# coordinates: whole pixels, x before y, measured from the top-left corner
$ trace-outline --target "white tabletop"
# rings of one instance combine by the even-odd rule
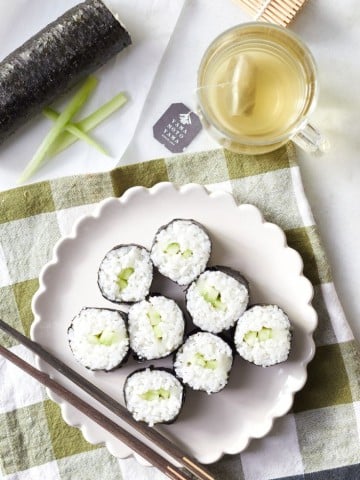
[[[360,48],[360,3],[355,0],[309,0],[291,28],[299,34],[311,49],[318,64],[320,91],[318,107],[312,121],[328,138],[331,144],[330,151],[321,157],[315,157],[300,151],[298,156],[306,192],[310,201],[333,272],[335,283],[347,317],[356,337],[360,340],[360,305],[356,297],[360,289],[360,256],[358,252],[360,233],[360,132],[359,124],[360,96],[360,69],[358,55]],[[135,103],[129,104],[126,114],[126,134],[114,135],[110,127],[100,131],[114,152],[114,157],[106,160],[87,150],[85,156],[80,143],[46,166],[33,180],[58,177],[68,174],[104,170],[113,166],[166,156],[171,154],[152,138],[152,126],[171,103],[181,102],[194,107],[193,94],[197,65],[206,46],[218,33],[235,24],[250,20],[249,16],[232,0],[125,0],[110,0],[121,11],[122,6],[129,27],[134,26],[136,41],[133,50],[122,57],[128,64],[142,65],[142,80],[132,85],[134,77],[127,74],[122,82],[116,83],[121,73],[121,62],[112,63],[117,75],[112,77],[111,68],[103,69],[100,76],[110,91],[128,90]],[[31,152],[43,137],[49,124],[39,119],[20,133],[23,137],[0,148],[0,190],[15,187],[15,181],[24,165],[24,151]],[[41,25],[25,23],[25,28],[8,30],[4,19],[5,7],[0,5],[1,18],[0,27],[0,53],[2,57]],[[42,24],[78,2],[74,0],[55,0],[41,15]],[[23,9],[30,4],[34,12],[44,4],[41,0],[14,0],[6,8],[6,14],[13,18],[17,9]],[[216,145],[203,131],[190,146],[188,152],[212,148]],[[145,13],[148,21],[139,20]],[[143,64],[145,58],[152,59]],[[148,38],[154,41],[143,41]]]

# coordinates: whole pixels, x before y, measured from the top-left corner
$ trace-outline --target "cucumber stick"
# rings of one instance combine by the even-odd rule
[[[103,154],[109,156],[108,152],[100,145],[82,130],[74,123],[69,123],[65,126],[64,131],[68,132],[78,139],[83,141]],[[53,121],[56,121],[59,116],[57,112],[49,107],[48,107],[43,110],[44,116]]]
[[[19,179],[19,183],[22,183],[28,180],[38,169],[42,164],[48,154],[50,148],[62,132],[66,125],[85,103],[89,96],[98,84],[98,80],[93,76],[89,76],[85,82],[75,94],[66,107],[56,120],[35,154],[30,162],[27,166]]]
[[[105,120],[116,111],[122,107],[128,101],[124,93],[119,93],[110,100],[95,111],[83,119],[73,125],[85,134],[89,132]],[[56,155],[77,141],[77,138],[71,133],[64,131],[61,134],[51,146],[47,155],[51,157]],[[53,113],[58,116],[58,112],[52,110]]]

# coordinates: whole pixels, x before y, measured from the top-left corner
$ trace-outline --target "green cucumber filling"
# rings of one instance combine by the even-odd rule
[[[181,248],[179,243],[174,242],[172,243],[171,243],[165,248],[164,253],[166,253],[171,255],[182,254],[180,255],[184,258],[190,258],[193,254],[192,250],[188,249],[181,251]]]
[[[178,243],[174,242],[172,243],[171,243],[165,248],[164,253],[168,253],[169,254],[174,255],[180,252],[180,246]]]
[[[206,360],[203,354],[199,352],[197,352],[192,359],[193,360],[188,361],[188,365],[197,365],[207,369],[214,370],[217,368],[217,360],[214,359]]]
[[[201,294],[205,301],[209,303],[214,309],[223,311],[226,310],[226,305],[222,302],[221,295],[221,294],[215,287],[211,286],[204,286],[201,292]]]
[[[88,335],[88,339],[89,343],[96,345],[96,344],[99,345],[110,346],[116,343],[120,340],[120,336],[118,333],[111,330],[103,330],[103,331],[96,334],[92,334]]]
[[[128,267],[121,270],[117,277],[117,282],[116,282],[120,290],[121,291],[125,289],[128,285],[128,281],[130,277],[134,272],[134,268],[130,267]]]
[[[256,341],[260,341],[260,342],[268,340],[272,338],[273,336],[273,332],[271,328],[263,327],[258,331],[250,331],[245,334],[243,338],[245,342],[252,346],[254,345]]]
[[[162,340],[163,336],[163,333],[160,324],[162,320],[161,315],[153,308],[155,307],[151,307],[147,313],[147,317],[149,318],[150,324],[152,328],[153,332],[155,336],[158,340]]]
[[[171,391],[160,388],[156,390],[149,390],[139,395],[143,400],[150,401],[168,399],[170,398],[170,392]]]

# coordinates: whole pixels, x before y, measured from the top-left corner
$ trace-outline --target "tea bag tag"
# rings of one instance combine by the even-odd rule
[[[174,153],[182,153],[186,148],[194,139],[201,130],[202,126],[199,117],[185,105],[182,103],[173,103],[158,120],[153,127],[153,134],[154,138],[165,146],[169,150]]]
[[[250,115],[254,109],[256,93],[256,66],[254,61],[247,54],[239,54],[229,60],[228,68],[231,73],[230,104],[230,111],[232,116]]]

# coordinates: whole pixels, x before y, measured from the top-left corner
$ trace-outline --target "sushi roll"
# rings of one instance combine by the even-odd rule
[[[280,363],[286,361],[290,352],[291,340],[291,326],[288,317],[282,309],[276,305],[255,305],[247,310],[239,319],[235,330],[234,341],[236,349],[242,358],[257,365],[265,367]]]
[[[131,306],[128,313],[128,321],[130,341],[130,347],[139,360],[149,360],[162,358],[167,356],[176,350],[183,342],[185,323],[183,314],[181,310],[174,300],[158,295],[160,296],[151,296],[146,299]]]
[[[114,14],[99,0],[87,0],[73,7],[56,20],[48,25],[5,58],[0,64],[0,143],[10,136],[14,131],[65,92],[104,64],[112,57],[131,44],[131,37]]]
[[[224,340],[217,336],[207,332],[199,332],[189,336],[183,345],[176,354],[175,358],[174,367],[176,375],[186,384],[193,389],[204,391],[210,394],[218,392],[226,386],[233,361],[232,349]]]
[[[124,386],[124,397],[126,406],[128,410],[137,421],[141,421],[146,423],[150,426],[160,423],[173,423],[179,415],[184,402],[184,388],[180,381],[175,377],[171,371],[163,368],[149,368],[138,370],[129,375],[126,380]]]
[[[138,245],[130,244],[116,246],[106,254],[100,265],[98,275],[98,285],[102,294],[106,299],[116,303],[134,303],[142,300],[148,295],[153,276],[153,267],[148,250]]]
[[[175,219],[168,224],[160,228],[156,234],[151,251],[151,258],[154,264],[162,275],[169,278],[180,285],[187,285],[193,281],[200,273],[204,271],[208,262],[211,251],[211,241],[203,226],[193,220],[179,219]]]
[[[238,272],[227,267],[217,266],[208,269],[199,276],[189,287],[186,293],[186,306],[188,311],[192,318],[194,324],[201,329],[216,334],[229,329],[235,325],[236,321],[242,313],[246,310],[249,300],[249,290],[248,283],[244,277]]]
[[[123,312],[101,308],[93,308],[87,307],[82,309],[79,313],[73,320],[68,330],[68,340],[70,348],[77,361],[90,370],[101,370],[110,371],[120,366],[127,360],[129,351],[129,339],[126,324],[126,316]]]

